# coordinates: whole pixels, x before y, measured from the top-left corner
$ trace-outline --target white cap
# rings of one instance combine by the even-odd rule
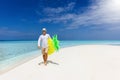
[[[43,28],[42,31],[47,31],[46,28]]]

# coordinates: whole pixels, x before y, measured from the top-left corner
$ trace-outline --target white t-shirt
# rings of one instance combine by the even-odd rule
[[[48,46],[48,38],[50,38],[50,35],[48,34],[44,35],[40,35],[39,39],[38,40],[38,46],[40,46],[40,43],[42,48],[47,48]]]

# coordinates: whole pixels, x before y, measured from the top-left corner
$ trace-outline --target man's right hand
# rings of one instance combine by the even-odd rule
[[[37,47],[40,49],[40,46]]]

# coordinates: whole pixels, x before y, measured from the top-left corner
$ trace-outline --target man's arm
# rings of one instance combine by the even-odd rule
[[[41,36],[39,36],[38,43],[38,48],[40,48]]]

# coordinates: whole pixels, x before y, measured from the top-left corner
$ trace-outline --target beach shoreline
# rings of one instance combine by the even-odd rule
[[[27,54],[28,55],[27,59],[26,56],[22,55],[12,58],[2,62],[3,63],[7,62],[8,64],[8,61],[11,61],[16,60],[16,61],[12,63],[12,62],[9,64],[8,65],[4,64],[3,64],[1,69],[0,67],[0,75],[4,74],[4,73],[8,72],[13,69],[31,60],[40,56],[41,55],[41,51],[35,51],[31,52],[28,53],[40,53],[38,54],[33,55]],[[23,58],[21,59],[16,59],[18,58]]]
[[[9,60],[10,61],[17,60],[15,59],[18,58],[23,58],[21,59],[17,59],[18,60],[16,62],[9,64],[11,66],[7,66],[3,64],[3,66],[4,66],[2,70],[0,67],[0,75],[1,75],[19,66],[27,62],[40,56],[41,56],[41,49],[38,50],[30,52],[27,52],[30,54],[25,55],[27,56],[23,55],[17,56],[17,57],[11,58],[5,61],[4,60],[1,64],[6,62],[7,61],[7,64]],[[72,46],[68,46],[70,47],[66,46],[68,47],[62,47],[65,48],[74,47]],[[36,54],[34,55],[33,55],[34,52]],[[30,55],[31,53],[32,53],[32,55]],[[27,57],[27,58],[26,59],[26,57]],[[1,65],[0,64],[0,66],[1,66]]]
[[[115,80],[119,80],[120,79],[119,75],[120,76],[119,72],[120,72],[120,51],[120,46],[106,45],[79,45],[81,46],[76,46],[68,47],[60,49],[60,51],[50,56],[49,57],[48,65],[46,66],[45,67],[42,63],[43,61],[41,56],[39,56],[28,61],[23,63],[20,65],[0,75],[0,80],[10,80],[14,79],[21,80],[39,80],[41,79],[46,80],[50,79],[55,80],[67,80],[65,79],[74,80],[74,79],[81,80],[103,80],[113,80],[113,77]],[[40,65],[38,64],[41,63]],[[105,75],[107,76],[104,76]]]

